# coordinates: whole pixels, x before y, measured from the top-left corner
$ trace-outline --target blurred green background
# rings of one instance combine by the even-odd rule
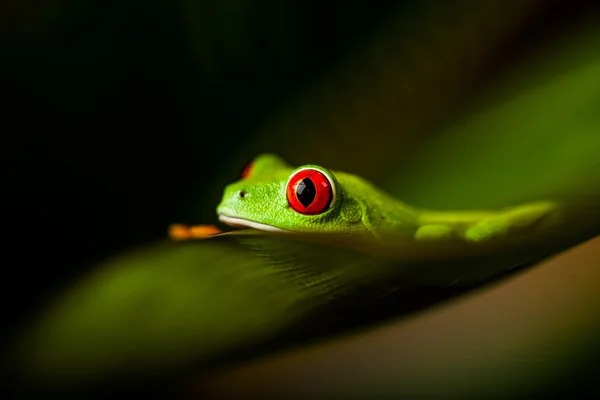
[[[551,196],[578,204],[589,221],[600,220],[595,209],[600,189],[600,137],[600,33],[597,7],[583,1],[484,1],[476,5],[467,1],[384,1],[375,6],[366,1],[207,1],[21,0],[0,4],[0,77],[3,97],[1,143],[4,182],[1,199],[3,231],[3,270],[8,289],[3,292],[2,310],[6,339],[31,320],[47,302],[109,256],[162,238],[171,222],[216,223],[215,208],[224,185],[236,179],[244,165],[259,152],[277,152],[293,164],[313,163],[362,175],[409,203],[434,208],[496,207]],[[576,363],[587,374],[585,362]]]

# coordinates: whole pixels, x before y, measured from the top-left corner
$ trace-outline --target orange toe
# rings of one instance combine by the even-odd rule
[[[174,240],[184,240],[192,238],[192,236],[190,230],[185,225],[179,224],[174,224],[169,227],[168,232],[169,236]]]
[[[189,231],[192,236],[196,238],[209,237],[218,234],[222,232],[220,229],[215,226],[211,225],[199,225],[195,226],[189,227]]]
[[[171,239],[176,240],[186,240],[198,238],[206,238],[223,232],[215,226],[211,225],[204,225],[188,226],[180,224],[174,224],[169,227],[168,233]]]

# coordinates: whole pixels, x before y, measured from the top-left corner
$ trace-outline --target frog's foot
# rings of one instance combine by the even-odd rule
[[[532,203],[510,209],[499,215],[482,220],[467,229],[465,233],[465,240],[472,242],[480,242],[492,239],[512,236],[516,234],[521,235],[526,235],[533,229],[535,229],[544,218],[550,215],[557,207],[556,203],[546,202],[541,202],[537,203]]]
[[[180,224],[174,224],[169,227],[168,233],[171,239],[176,240],[190,240],[194,239],[207,238],[223,232],[220,229],[212,225],[202,225],[188,226]]]

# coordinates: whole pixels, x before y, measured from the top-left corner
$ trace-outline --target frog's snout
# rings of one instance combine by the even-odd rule
[[[231,211],[240,207],[245,203],[245,201],[249,196],[249,192],[246,187],[228,187],[224,192],[220,203],[218,209],[221,210]]]

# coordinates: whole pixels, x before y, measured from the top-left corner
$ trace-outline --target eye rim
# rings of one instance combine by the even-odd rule
[[[293,210],[299,214],[307,216],[313,216],[320,215],[332,209],[336,203],[337,197],[336,182],[328,171],[317,167],[311,166],[306,166],[297,169],[291,173],[285,185],[286,201],[287,199],[288,204]],[[314,171],[325,177],[329,185],[330,192],[331,194],[331,198],[327,206],[320,211],[315,213],[305,213],[301,212],[294,208],[290,202],[289,196],[290,192],[290,184],[293,179],[300,173],[307,170]],[[295,186],[292,190],[293,193],[296,194]]]
[[[248,162],[243,169],[240,175],[242,181],[251,177],[254,171],[255,165],[255,160],[251,160],[253,161]]]

